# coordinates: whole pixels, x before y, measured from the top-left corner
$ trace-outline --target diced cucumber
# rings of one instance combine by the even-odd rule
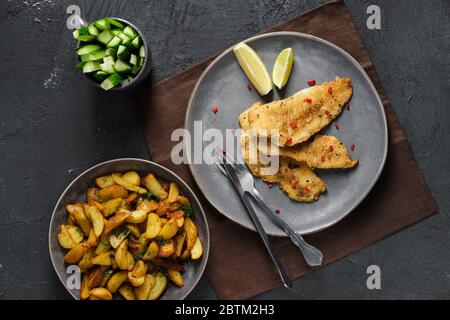
[[[109,74],[105,72],[100,70],[101,71],[98,71],[93,75],[95,79],[99,81],[100,82],[104,80],[105,78],[109,76]]]
[[[130,57],[130,64],[135,65],[139,64],[138,63],[138,58],[135,54],[131,54]]]
[[[85,28],[78,29],[73,32],[73,35],[74,39],[85,42],[87,42],[91,41],[95,39],[95,36],[89,34],[87,30],[87,28],[83,27]]]
[[[137,75],[141,69],[141,67],[137,65],[135,65],[134,67],[133,65],[131,72],[133,75]]]
[[[111,29],[110,31],[113,35],[117,36],[122,33],[124,32],[120,29]]]
[[[83,65],[87,62],[82,61],[76,64],[76,69],[78,70],[82,70]]]
[[[129,72],[131,70],[131,66],[127,63],[119,59],[115,62],[114,67],[114,69],[118,72],[123,72],[121,73]]]
[[[121,83],[122,79],[119,74],[112,74],[112,75],[105,79],[100,85],[104,90],[108,90],[116,86]]]
[[[133,78],[130,74],[128,77],[128,80],[133,81],[134,80],[134,76]]]
[[[118,48],[122,41],[122,39],[117,36],[114,36],[113,38],[107,45],[108,48]]]
[[[145,59],[144,57],[141,57],[139,62],[139,66],[143,67],[142,66],[144,65]]]
[[[114,68],[114,65],[112,64],[107,63],[103,63],[99,65],[101,66],[100,67],[102,71],[108,74],[112,74],[116,72]]]
[[[107,48],[106,50],[106,54],[107,56],[111,56],[115,57],[117,54],[117,49],[111,48]]]
[[[146,55],[146,53],[144,45],[142,45],[139,49],[139,57],[145,57]]]
[[[106,30],[102,32],[97,36],[97,40],[101,43],[105,45],[107,45],[114,37],[114,35],[108,30]]]
[[[121,38],[124,42],[128,42],[132,40],[126,35],[122,32],[121,32],[118,34],[116,35]]]
[[[120,22],[111,18],[106,18],[106,19],[110,24],[111,25],[112,25],[118,28],[123,29],[126,27]]]
[[[130,84],[130,80],[127,78],[128,79],[124,79],[121,83],[121,87],[125,87],[129,85]]]
[[[128,38],[128,40],[124,40],[122,41],[122,45],[128,48],[128,49],[133,50],[134,48],[132,44],[131,43],[131,39]]]
[[[110,56],[107,56],[103,58],[103,63],[114,64],[115,62],[115,61],[114,57]]]
[[[81,60],[82,61],[94,61],[102,59],[106,56],[106,50],[100,49],[98,50],[97,50],[88,54],[80,56]]]
[[[131,43],[136,49],[140,47],[141,45],[141,40],[139,36],[136,36],[132,41]]]
[[[93,44],[89,44],[80,47],[76,49],[77,55],[83,55],[88,54],[95,51],[102,48],[101,47],[100,45]]]
[[[100,30],[102,31],[106,30],[110,28],[110,24],[108,20],[106,19],[100,19],[95,22],[95,26]]]
[[[94,26],[96,25],[90,24],[88,26],[88,30],[89,34],[94,35],[92,36],[97,36],[100,32],[97,27]]]
[[[132,39],[134,39],[137,35],[136,31],[130,26],[128,26],[124,28],[123,31],[126,35]]]
[[[123,45],[120,45],[117,52],[117,57],[122,60],[127,60],[129,56],[129,51],[127,47]]]
[[[84,73],[88,73],[100,70],[100,63],[93,61],[89,61],[84,64],[82,68],[83,72]]]

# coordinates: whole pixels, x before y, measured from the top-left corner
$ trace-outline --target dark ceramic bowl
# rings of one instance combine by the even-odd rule
[[[90,168],[81,174],[74,180],[70,184],[65,190],[59,199],[54,209],[50,223],[49,232],[49,250],[52,263],[57,274],[62,283],[75,299],[79,299],[80,289],[70,289],[68,283],[68,279],[71,273],[67,274],[69,265],[64,262],[64,254],[68,251],[60,247],[57,238],[57,231],[60,225],[67,223],[66,205],[79,202],[85,202],[86,192],[87,188],[94,186],[96,177],[109,174],[113,172],[122,172],[132,170],[137,171],[141,176],[148,173],[153,173],[158,177],[169,182],[176,182],[180,188],[180,192],[189,198],[195,211],[195,223],[197,224],[204,251],[201,260],[197,261],[190,261],[185,264],[185,272],[183,273],[184,287],[180,288],[170,284],[161,298],[165,300],[180,300],[185,298],[197,284],[203,273],[208,259],[210,239],[207,219],[200,203],[194,193],[190,188],[181,178],[171,171],[164,167],[156,163],[146,160],[131,158],[122,158],[108,161],[101,163]],[[115,294],[116,298],[120,294]]]
[[[133,24],[127,20],[115,17],[107,17],[113,19],[128,25],[135,29],[138,34],[141,38],[145,49],[145,59],[144,64],[137,75],[135,77],[128,85],[122,86],[117,86],[107,91],[122,91],[131,89],[136,87],[144,81],[144,80],[149,74],[151,70],[151,57],[149,48],[145,38],[143,34],[140,29]],[[85,76],[89,81],[102,90],[99,83],[87,76]],[[80,56],[76,55],[78,63],[80,60]],[[79,47],[81,43],[78,40],[77,47]]]

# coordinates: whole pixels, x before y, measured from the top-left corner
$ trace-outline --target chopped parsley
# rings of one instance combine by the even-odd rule
[[[167,243],[166,240],[162,239],[164,238],[158,237],[155,239],[158,245],[161,246],[166,244]]]
[[[142,197],[143,199],[150,200],[158,200],[158,199],[152,192],[149,192],[145,193]]]
[[[182,209],[184,212],[186,217],[189,218],[190,218],[194,217],[195,213],[194,209],[192,207],[188,206],[182,205]]]

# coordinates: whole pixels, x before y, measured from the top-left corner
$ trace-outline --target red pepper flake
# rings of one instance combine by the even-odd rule
[[[307,83],[309,86],[315,86],[316,84],[316,80],[308,80]]]
[[[327,159],[326,158],[323,154],[321,157],[321,161],[323,162]]]
[[[331,144],[328,149],[330,151],[328,152],[333,152],[334,150],[333,146]]]
[[[286,143],[289,144],[292,142],[292,137],[287,137],[286,139]]]
[[[345,107],[347,111],[350,111],[351,107],[350,103],[347,103],[347,105]]]
[[[275,211],[276,214],[279,214],[280,213],[280,209],[278,208],[276,208]]]
[[[328,92],[331,96],[333,92],[333,91],[332,87],[328,87]]]
[[[291,126],[292,129],[296,129],[297,127],[297,126],[296,122],[291,122],[290,126]]]
[[[305,193],[309,193],[311,191],[306,187],[304,188],[303,189],[304,194]]]
[[[338,131],[340,128],[340,127],[338,123],[335,123],[335,127]]]
[[[351,144],[350,147],[350,148],[353,152],[355,149],[355,144]]]
[[[294,189],[298,188],[297,187],[297,182],[293,181],[292,183],[291,181],[291,187]]]
[[[247,84],[247,89],[250,91],[252,91],[252,87],[250,83]]]
[[[218,111],[218,110],[217,106],[213,105],[211,109],[211,110],[213,113],[217,113]]]
[[[306,98],[305,100],[304,98],[304,102],[308,103],[312,103],[312,99],[310,98]]]
[[[274,186],[273,185],[272,183],[267,183],[268,188],[270,189]]]
[[[325,115],[330,115],[330,112],[327,110],[325,110]]]

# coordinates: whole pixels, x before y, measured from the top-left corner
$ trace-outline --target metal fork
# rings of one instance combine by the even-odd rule
[[[322,252],[320,250],[306,242],[301,235],[292,230],[288,223],[278,215],[266,204],[262,196],[255,187],[253,177],[244,165],[237,162],[232,156],[227,154],[225,150],[219,154],[216,150],[216,158],[220,161],[216,163],[223,174],[229,178],[227,173],[221,164],[224,160],[232,166],[245,192],[251,195],[256,202],[264,211],[290,238],[293,243],[299,248],[303,255],[307,264],[310,266],[320,266],[322,262],[323,256]]]

